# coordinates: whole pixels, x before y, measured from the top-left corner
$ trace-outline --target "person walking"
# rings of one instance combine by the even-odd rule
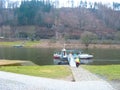
[[[78,57],[75,59],[76,65],[76,67],[79,67],[80,63],[80,59]]]
[[[68,57],[69,65],[72,67],[76,67],[76,65],[74,57],[72,53],[70,53]]]

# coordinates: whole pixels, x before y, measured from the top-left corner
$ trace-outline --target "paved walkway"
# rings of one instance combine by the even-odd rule
[[[104,82],[104,83],[107,87],[107,84],[110,88],[111,89],[113,89],[113,87],[106,81],[98,77],[87,70],[82,68],[82,67],[79,66],[78,68],[74,67],[70,67],[74,77],[75,82],[79,82],[86,81],[86,82],[91,81],[93,84],[94,86],[96,82]],[[104,90],[105,90],[105,89],[104,88]],[[108,90],[109,90],[110,89],[108,89]],[[115,90],[115,89],[114,88],[114,90]]]
[[[85,69],[83,69],[83,68],[79,66],[78,68],[74,67],[71,67],[71,68],[75,81],[79,82],[82,81],[103,81],[103,80],[99,78],[95,75],[91,73]]]
[[[83,71],[85,70],[80,67],[78,68],[71,68],[76,78],[75,78],[77,82],[72,82],[60,80],[51,79],[38,77],[23,75],[17,74],[6,72],[4,72],[0,71],[0,90],[114,90],[108,83],[102,80],[99,80],[99,78],[93,77],[93,79],[91,79],[89,78],[93,76],[92,75],[88,78],[89,75],[86,74],[90,72]],[[78,79],[79,77],[83,77],[79,79]],[[80,75],[82,72],[82,76]],[[77,77],[76,75],[77,73]]]

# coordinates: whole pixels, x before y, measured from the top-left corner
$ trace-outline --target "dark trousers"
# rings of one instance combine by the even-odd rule
[[[79,67],[80,63],[78,62],[76,62],[76,67]]]

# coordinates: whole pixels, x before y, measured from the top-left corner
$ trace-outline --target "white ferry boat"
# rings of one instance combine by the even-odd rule
[[[68,50],[64,48],[60,51],[56,52],[55,52],[53,56],[54,62],[54,64],[59,64],[57,65],[65,64],[69,64],[68,58],[69,54],[69,53],[73,53],[72,54],[74,58],[74,60],[77,56],[80,60],[80,63],[83,64],[87,64],[93,62],[92,57],[93,59],[93,55],[83,53],[81,50]]]

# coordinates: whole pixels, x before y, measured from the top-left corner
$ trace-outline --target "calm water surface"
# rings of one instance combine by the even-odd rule
[[[7,47],[0,47],[0,59],[18,60],[29,60],[35,63],[35,64],[42,65],[52,65],[53,63],[53,54],[55,50],[59,50],[57,49],[41,48],[23,48]],[[117,49],[90,49],[88,50],[82,50],[86,53],[93,54],[94,56],[94,62],[91,64],[120,64],[120,48],[119,50]]]
[[[84,50],[84,52],[92,54],[94,57],[94,62],[91,64],[95,64],[99,65],[104,64],[102,65],[107,64],[120,64],[120,49],[91,49],[87,50]]]
[[[9,47],[5,48],[7,47],[2,48],[4,47],[0,48],[0,59],[4,59],[15,60],[28,60],[29,62],[29,60],[39,65],[52,65],[53,64],[52,55],[54,50],[52,49],[48,49],[34,48],[21,48]]]

